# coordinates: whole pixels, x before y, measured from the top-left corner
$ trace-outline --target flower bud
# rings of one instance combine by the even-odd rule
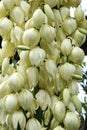
[[[69,61],[71,61],[76,64],[81,64],[83,60],[85,55],[83,50],[82,49],[78,47],[74,47],[71,52],[69,56]]]
[[[18,109],[18,102],[17,95],[13,94],[8,94],[10,95],[6,95],[3,99],[4,106],[6,110],[8,113],[12,113],[16,110]]]
[[[70,53],[72,49],[72,47],[71,40],[69,39],[64,39],[62,43],[61,42],[61,47],[60,47],[63,55],[68,56]]]
[[[26,130],[41,130],[41,125],[37,119],[35,118],[30,118],[27,122],[26,126]]]
[[[10,18],[19,25],[22,25],[24,21],[24,13],[20,7],[15,6],[11,11],[10,14]],[[20,16],[20,17],[19,18],[19,16]]]
[[[30,89],[31,89],[37,85],[38,84],[38,80],[39,76],[38,69],[35,67],[30,67],[27,69],[27,73],[29,85]]]
[[[23,34],[23,38],[22,36],[23,40],[23,43],[31,49],[32,48],[36,46],[39,42],[40,38],[40,34],[36,29],[32,28],[25,30]]]
[[[35,96],[38,103],[42,110],[44,110],[48,107],[51,107],[51,99],[49,94],[46,90],[42,90],[42,89],[38,91],[38,94],[37,92]]]
[[[16,130],[18,125],[18,123],[19,123],[21,130],[24,130],[26,125],[26,119],[22,111],[18,110],[20,111],[15,111],[12,115],[12,120],[13,128]]]
[[[48,4],[45,4],[44,6],[44,10],[47,16],[50,20],[54,21],[54,16],[53,12],[51,8]]]
[[[12,23],[11,20],[10,20],[6,17],[5,17],[1,19],[0,22],[0,35],[3,36],[7,35],[10,31],[12,27]]]
[[[35,112],[36,107],[36,103],[33,96],[31,92],[26,89],[21,89],[23,90],[19,93],[18,94],[18,101],[20,106],[25,110],[27,110],[31,112],[31,114],[34,114]]]
[[[34,65],[38,66],[42,63],[40,62],[43,62],[46,54],[44,50],[39,47],[34,47],[36,48],[31,49],[29,55],[29,59],[32,65]]]
[[[19,91],[24,87],[24,79],[22,75],[18,72],[13,73],[10,77],[9,76],[8,83],[9,85],[14,92],[18,92]]]
[[[74,74],[76,69],[74,65],[70,63],[67,62],[61,66],[59,70],[59,72],[62,78],[67,81],[71,79],[73,74]]]
[[[61,101],[59,101],[55,103],[52,109],[53,114],[55,118],[59,123],[63,121],[65,114],[65,106],[63,102]]]
[[[2,75],[5,75],[7,73],[9,65],[9,58],[7,57],[3,60],[2,65]]]
[[[41,9],[36,9],[34,13],[33,14],[32,18],[34,23],[34,25],[36,28],[40,28],[45,21],[45,15]]]
[[[41,38],[45,40],[47,43],[51,43],[54,39],[56,35],[55,33],[55,29],[52,27],[46,24],[44,25],[42,25],[40,31]]]
[[[71,34],[76,30],[77,26],[76,20],[75,20],[71,18],[66,18],[68,19],[65,19],[63,24],[63,28],[66,33],[70,35]]]
[[[64,124],[67,129],[68,130],[78,130],[79,126],[80,126],[80,122],[78,117],[77,116],[74,112],[67,112],[64,120]]]

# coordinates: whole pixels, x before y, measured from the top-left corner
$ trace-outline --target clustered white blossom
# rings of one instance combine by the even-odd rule
[[[84,13],[80,6],[79,7],[81,0],[0,0],[0,35],[2,39],[0,51],[0,130],[18,130],[18,126],[20,126],[21,130],[78,130],[80,126],[80,114],[82,110],[82,106],[80,101],[77,95],[79,91],[78,86],[78,82],[82,81],[82,69],[80,66],[84,58],[84,51],[80,47],[84,43],[86,39],[87,29],[87,22],[85,18]],[[70,15],[70,7],[76,7],[74,14],[74,19]],[[15,57],[16,52],[19,57],[18,61]]]

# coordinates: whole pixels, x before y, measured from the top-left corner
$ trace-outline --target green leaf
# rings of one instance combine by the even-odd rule
[[[17,126],[17,130],[21,130],[20,123],[18,122]]]

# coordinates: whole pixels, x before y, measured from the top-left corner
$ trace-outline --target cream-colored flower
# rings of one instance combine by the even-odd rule
[[[8,113],[12,113],[17,110],[19,105],[18,106],[18,102],[17,95],[15,94],[8,94],[10,95],[6,95],[3,99],[3,103],[5,108]]]
[[[23,43],[30,48],[30,49],[34,47],[38,44],[40,39],[40,35],[39,31],[33,28],[29,28],[31,29],[28,29],[24,31],[22,39],[23,39]]]
[[[73,74],[74,74],[76,69],[74,65],[70,63],[67,62],[65,63],[61,66],[60,65],[59,72],[59,73],[63,79],[67,81],[71,79]]]
[[[34,88],[38,83],[39,77],[39,73],[37,68],[35,67],[29,67],[27,70],[27,74],[29,86],[30,89]]]
[[[27,122],[26,126],[26,130],[41,130],[41,125],[37,119],[35,118],[30,118]]]
[[[36,105],[37,105],[34,98],[32,93],[28,90],[26,89],[21,89],[23,90],[19,93],[18,94],[18,98],[19,104],[24,110],[28,110],[32,115],[35,113]]]
[[[61,42],[61,47],[60,47],[63,55],[68,56],[70,53],[72,49],[72,47],[71,40],[69,39],[64,39],[62,43]]]
[[[77,130],[78,129],[80,125],[80,121],[77,115],[73,112],[67,112],[64,120],[64,124],[67,129],[68,130]]]
[[[85,55],[83,50],[82,49],[78,47],[74,47],[71,52],[69,56],[69,61],[71,61],[76,64],[81,64],[83,60]]]
[[[11,88],[14,92],[17,92],[21,90],[24,86],[24,79],[22,75],[18,72],[15,72],[9,77],[8,82],[8,83]]]
[[[12,0],[3,0],[3,4],[6,10],[10,10],[14,7],[15,3],[15,0],[10,1]]]
[[[53,80],[55,78],[57,71],[57,67],[53,60],[47,59],[49,60],[46,60],[45,64],[45,68],[48,74],[52,76]]]
[[[60,8],[60,13],[63,20],[64,20],[69,17],[70,17],[70,9],[64,6]]]
[[[69,35],[73,33],[76,29],[77,27],[77,23],[75,19],[71,18],[68,18],[64,20],[63,27],[64,31]]]
[[[34,25],[36,28],[40,28],[45,21],[45,16],[44,12],[40,9],[36,9],[35,12],[34,12],[32,17]]]
[[[51,43],[54,39],[56,37],[55,30],[53,27],[47,24],[45,24],[41,26],[40,32],[41,38],[45,40],[47,43]]]
[[[46,54],[44,50],[37,46],[37,47],[34,48],[30,50],[29,57],[29,59],[32,65],[38,66],[44,61],[45,57]]]
[[[45,4],[44,6],[44,10],[47,16],[50,20],[54,21],[54,16],[53,12],[51,8],[48,4]]]
[[[7,73],[9,66],[9,58],[7,57],[5,58],[4,59],[2,63],[2,67],[1,69],[2,71],[2,75],[5,75]]]
[[[66,111],[64,103],[61,101],[56,102],[53,106],[52,111],[55,118],[59,123],[62,122],[65,116],[65,113]]]
[[[67,88],[66,87],[63,91],[63,99],[65,106],[68,106],[70,102],[71,98],[69,89]]]
[[[77,22],[83,21],[85,18],[84,12],[81,7],[77,7],[74,12],[74,15]]]
[[[77,82],[75,81],[71,81],[68,85],[69,90],[71,95],[77,95],[79,91],[79,87]]]
[[[19,111],[15,111],[12,115],[12,120],[13,128],[16,130],[17,129],[18,121],[21,129],[22,130],[24,130],[26,125],[26,120],[25,116],[22,111],[18,110]]]
[[[73,34],[73,38],[75,39],[76,46],[77,46],[81,47],[84,43],[86,39],[86,35],[85,35],[80,32],[78,31],[80,30],[76,30]]]
[[[0,22],[0,35],[3,36],[7,35],[10,31],[11,30],[13,25],[11,20],[10,20],[6,17],[5,17],[1,19]]]
[[[21,44],[22,43],[22,39],[23,31],[19,26],[15,26],[15,27],[11,29],[10,38],[12,43],[16,45],[14,46],[17,46],[17,44]]]
[[[35,96],[38,103],[42,110],[44,110],[48,107],[51,107],[51,99],[49,94],[46,90],[42,90],[42,89],[38,91],[38,94],[37,92]]]
[[[25,30],[32,28],[34,28],[34,23],[33,18],[30,18],[29,20],[25,22]]]
[[[76,96],[78,95],[74,95],[73,97],[72,95],[72,101],[78,113],[81,113],[82,111],[82,105],[80,99]]]
[[[12,91],[12,90],[8,83],[8,79],[6,80],[5,78],[5,82],[4,80],[0,85],[0,98],[4,97],[6,95],[11,93]]]
[[[20,1],[20,6],[24,12],[25,16],[25,20],[28,20],[29,17],[30,5],[28,4],[29,3],[23,0]]]
[[[20,59],[20,61],[21,61],[23,66],[27,66],[28,68],[29,64],[29,51],[21,51],[19,55]]]
[[[55,79],[55,84],[54,82],[55,86],[55,92],[57,93],[64,89],[66,86],[66,82],[61,76],[57,71]]]
[[[54,130],[65,130],[63,127],[59,126],[58,126],[53,129]]]
[[[7,13],[5,9],[2,1],[0,1],[0,18],[5,17]]]
[[[10,11],[10,19],[15,22],[19,25],[22,25],[24,21],[24,13],[22,9],[20,8],[22,7],[16,6]]]
[[[49,5],[50,5],[51,8],[55,7],[57,4],[58,0],[52,0],[54,1],[50,0],[44,0],[44,2]]]

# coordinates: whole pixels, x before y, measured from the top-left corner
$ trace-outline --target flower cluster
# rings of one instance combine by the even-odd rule
[[[0,51],[0,130],[17,130],[18,124],[22,130],[78,130],[80,125],[80,120],[79,113],[81,113],[82,109],[81,103],[77,95],[79,91],[78,86],[78,82],[82,81],[82,69],[80,66],[84,58],[84,51],[80,48],[86,39],[87,30],[87,22],[85,18],[83,10],[79,6],[81,0],[2,0],[0,3],[0,35],[2,39]],[[74,14],[74,19],[70,15],[70,7],[76,7]],[[15,59],[15,53],[17,52],[19,59]]]

